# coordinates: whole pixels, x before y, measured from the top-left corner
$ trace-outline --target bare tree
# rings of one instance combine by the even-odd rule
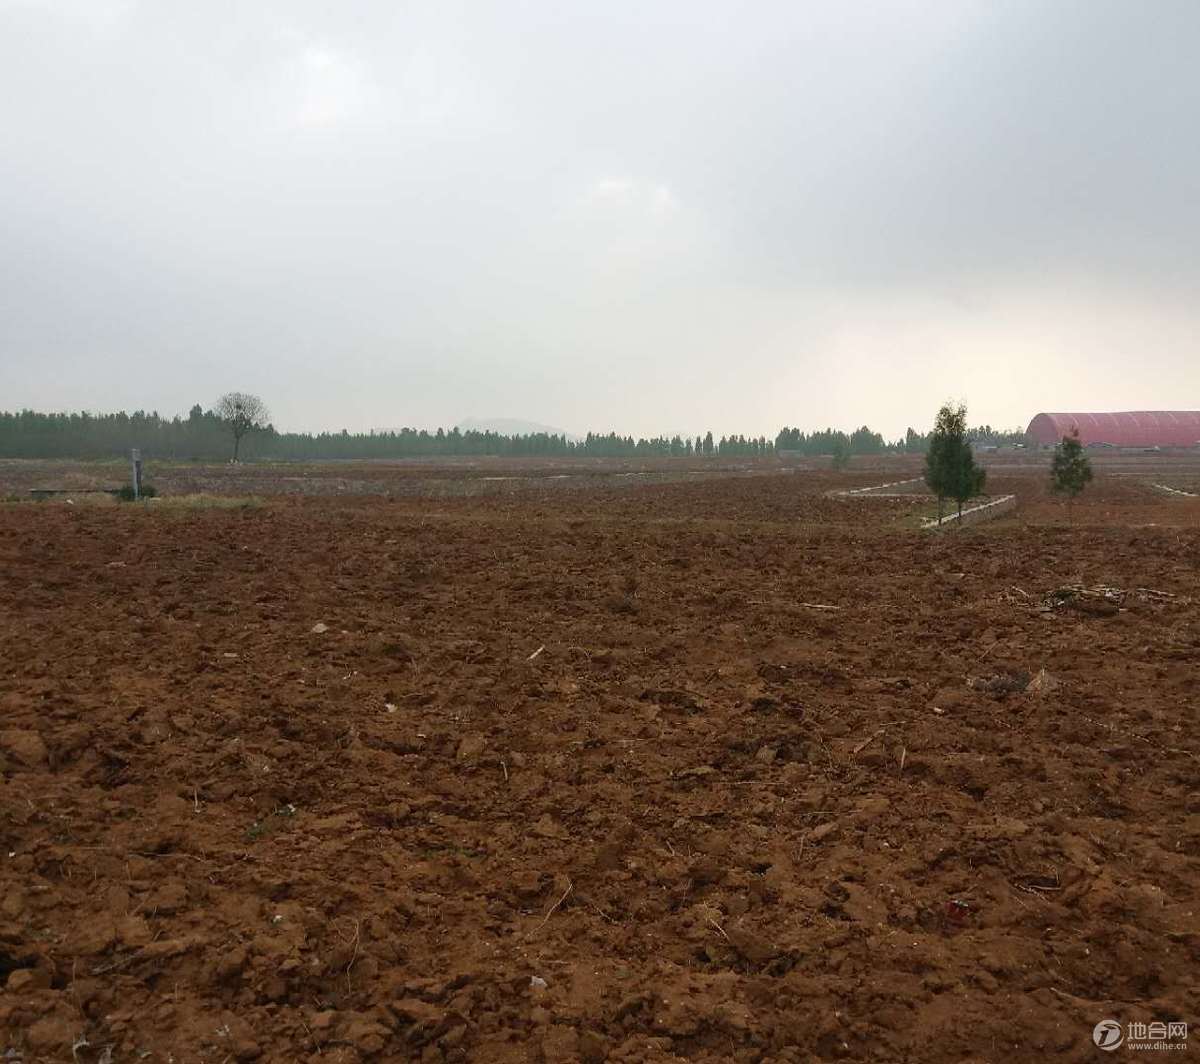
[[[234,436],[233,462],[238,461],[241,438],[249,432],[267,427],[270,417],[268,409],[262,399],[252,394],[237,392],[223,394],[218,400],[214,411]]]

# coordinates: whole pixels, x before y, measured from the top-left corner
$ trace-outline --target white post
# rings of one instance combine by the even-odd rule
[[[131,450],[132,476],[132,482],[133,492],[135,500],[140,499],[141,478],[142,464],[140,454],[140,450],[135,448]]]

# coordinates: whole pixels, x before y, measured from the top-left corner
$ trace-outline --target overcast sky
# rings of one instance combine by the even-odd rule
[[[825,3],[589,0],[473,3],[378,0],[0,0],[0,409],[153,409],[175,414],[233,388],[261,393],[282,429],[451,424],[465,417],[524,417],[576,431],[773,433],[782,425],[851,427],[864,421],[891,436],[929,424],[941,399],[964,398],[973,421],[1022,427],[1038,409],[1200,408],[1200,3],[1190,0]]]

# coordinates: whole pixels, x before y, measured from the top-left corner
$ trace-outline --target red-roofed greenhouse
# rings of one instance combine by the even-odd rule
[[[1086,445],[1104,445],[1126,448],[1187,448],[1200,447],[1200,411],[1137,411],[1108,413],[1038,413],[1030,423],[1026,434],[1038,445],[1053,446],[1077,429],[1082,443]]]

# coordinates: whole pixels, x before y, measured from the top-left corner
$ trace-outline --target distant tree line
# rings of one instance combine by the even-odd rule
[[[133,447],[141,448],[147,457],[230,457],[229,431],[214,411],[205,412],[197,403],[186,417],[165,418],[156,413],[141,411],[106,414],[78,413],[0,412],[0,457],[44,457],[103,458],[124,455]],[[249,455],[257,455],[272,433],[268,431],[251,437],[243,449]]]
[[[919,433],[909,426],[903,439],[888,442],[882,435],[864,426],[851,433],[832,429],[827,429],[806,434],[801,429],[786,427],[775,438],[775,450],[810,456],[830,455],[839,456],[897,453],[925,454],[929,451],[932,433]],[[974,446],[1011,446],[1027,441],[1024,430],[998,430],[989,425],[966,429],[966,440]]]
[[[783,428],[774,439],[733,434],[715,438],[711,432],[693,437],[675,435],[646,438],[589,432],[582,440],[551,433],[507,435],[489,431],[403,428],[394,431],[297,433],[278,431],[270,424],[238,438],[241,457],[252,459],[356,459],[452,456],[705,457],[761,457],[784,451],[809,456],[876,455],[886,453],[926,453],[930,437],[910,429],[903,440],[891,441],[864,426],[850,433],[829,429],[807,433],[797,428]],[[195,404],[185,417],[141,411],[106,414],[79,413],[0,412],[0,458],[104,458],[122,456],[136,446],[149,458],[227,460],[231,452],[231,415]],[[1001,432],[985,426],[967,431],[969,441],[997,445],[1024,441],[1022,432]]]
[[[100,414],[78,413],[0,412],[0,458],[105,458],[122,456],[136,446],[147,457],[171,459],[228,460],[233,438],[243,458],[306,460],[457,456],[578,456],[611,457],[704,456],[763,456],[773,454],[775,443],[765,437],[723,436],[716,440],[711,432],[698,437],[664,436],[649,438],[593,433],[577,440],[561,434],[541,433],[507,435],[489,431],[403,428],[394,431],[297,433],[282,433],[269,424],[231,437],[231,429],[239,426],[241,408],[212,409],[194,405],[186,417],[166,417],[154,412]],[[230,394],[244,401],[255,397]]]
[[[864,426],[851,433],[830,429],[806,433],[797,428],[784,427],[776,436],[775,445],[777,451],[784,451],[810,456],[850,454],[861,455],[881,454],[889,451],[904,450],[902,446],[887,443],[881,435]]]

